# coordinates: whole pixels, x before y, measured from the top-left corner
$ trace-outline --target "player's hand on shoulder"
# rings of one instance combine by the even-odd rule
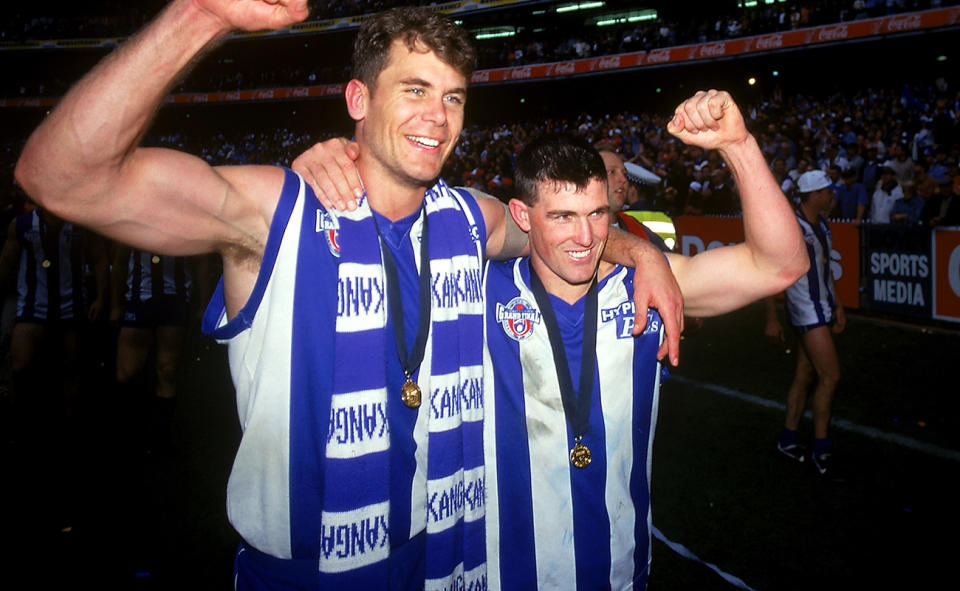
[[[667,131],[688,144],[699,146],[706,149],[717,149],[732,144],[744,141],[748,135],[740,110],[727,91],[710,90],[700,91],[679,105],[674,112],[674,116],[667,125]]]
[[[363,195],[359,177],[354,163],[359,155],[359,149],[356,143],[342,138],[334,138],[329,140],[315,144],[295,159],[291,166],[294,171],[298,172],[313,189],[318,200],[326,209],[347,210],[356,210],[357,202]]]
[[[642,277],[642,280],[635,280],[632,296],[637,314],[633,332],[635,336],[641,333],[646,323],[647,308],[656,308],[663,322],[665,334],[657,355],[658,359],[668,358],[671,365],[677,366],[679,362],[679,351],[680,337],[684,329],[684,299],[677,280],[665,258],[657,252],[657,256],[644,257],[643,262],[638,261],[636,265],[637,271],[636,276]]]

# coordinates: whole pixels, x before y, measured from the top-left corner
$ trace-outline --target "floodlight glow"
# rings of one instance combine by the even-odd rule
[[[616,12],[611,12],[593,17],[587,20],[587,24],[595,25],[599,27],[625,23],[633,23],[641,21],[655,20],[659,17],[657,11],[653,9],[643,9],[639,10],[635,10]]]
[[[560,13],[597,8],[604,6],[604,2],[586,2],[574,4],[558,6],[555,12]]]
[[[513,36],[516,34],[512,31],[503,31],[501,32],[480,33],[474,36],[478,40],[498,38]]]

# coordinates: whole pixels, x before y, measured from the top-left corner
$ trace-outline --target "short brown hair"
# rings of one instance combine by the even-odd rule
[[[607,177],[605,165],[598,151],[582,138],[562,133],[547,133],[536,138],[528,143],[517,156],[515,166],[517,197],[529,206],[535,205],[538,198],[537,190],[541,183],[572,183],[577,191],[582,191],[593,179],[606,185]]]
[[[380,72],[385,69],[391,46],[395,40],[401,40],[409,50],[413,51],[421,43],[435,53],[441,60],[469,78],[474,69],[476,54],[468,33],[449,19],[428,7],[398,7],[378,14],[364,21],[359,30],[354,46],[352,71],[354,77],[373,90]]]

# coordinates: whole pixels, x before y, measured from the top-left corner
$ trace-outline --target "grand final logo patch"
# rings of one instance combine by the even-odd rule
[[[496,316],[496,321],[501,324],[507,336],[519,342],[530,336],[535,324],[540,324],[541,314],[532,304],[522,297],[515,297],[506,304],[497,303]]]

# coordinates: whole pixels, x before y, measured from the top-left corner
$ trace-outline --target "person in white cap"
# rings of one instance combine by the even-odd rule
[[[785,291],[787,316],[798,337],[796,372],[788,392],[786,417],[777,446],[779,452],[794,461],[803,463],[808,455],[806,447],[798,442],[798,428],[812,387],[813,394],[814,439],[810,459],[821,476],[827,473],[831,464],[832,444],[828,431],[832,413],[832,403],[840,376],[840,367],[832,333],[840,333],[846,324],[844,310],[834,286],[830,270],[831,235],[825,217],[831,206],[834,194],[832,180],[821,170],[812,170],[801,175],[798,180],[800,202],[796,212],[810,260],[809,271]],[[777,318],[775,298],[767,298],[766,336],[773,344],[784,340],[783,330]]]

